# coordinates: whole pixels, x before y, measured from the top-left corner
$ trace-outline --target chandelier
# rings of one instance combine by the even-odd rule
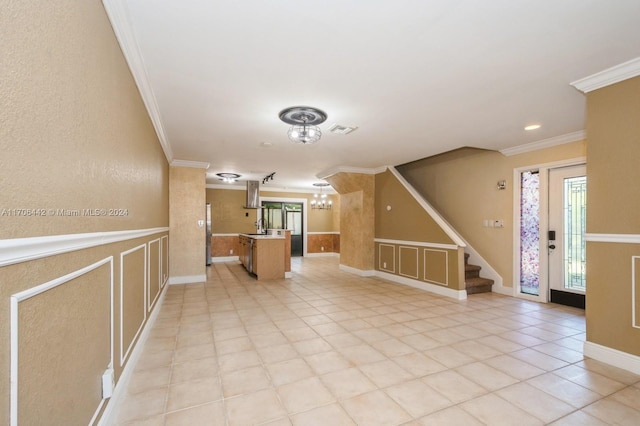
[[[314,198],[310,203],[312,209],[327,210],[332,210],[332,201],[327,199],[327,194],[323,194],[323,188],[330,185],[327,183],[314,183],[313,185],[320,188],[320,194],[314,194]]]
[[[322,135],[320,128],[316,125],[323,123],[327,118],[326,113],[316,108],[303,106],[297,106],[284,109],[279,114],[279,118],[284,122],[292,125],[288,132],[288,136],[291,142],[299,144],[313,144],[319,141]]]

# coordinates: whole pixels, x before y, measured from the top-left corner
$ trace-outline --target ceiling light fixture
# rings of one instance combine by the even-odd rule
[[[538,129],[542,126],[539,124],[531,124],[533,125],[529,125],[525,127],[524,126],[524,130],[529,131]]]
[[[293,143],[304,144],[313,144],[319,141],[322,135],[320,128],[316,125],[323,123],[327,118],[326,113],[316,108],[303,106],[297,106],[284,109],[279,114],[280,120],[293,126],[288,130],[288,137]]]
[[[320,183],[315,183],[312,185],[320,188],[320,194],[314,194],[314,199],[310,203],[312,209],[329,210],[333,209],[332,208],[332,200],[326,201],[327,195],[323,193],[323,188],[331,185],[327,183]]]
[[[241,177],[242,176],[236,173],[229,173],[223,172],[225,173],[217,173],[216,176],[218,176],[220,180],[221,180],[226,183],[233,183],[237,181],[237,179]]]

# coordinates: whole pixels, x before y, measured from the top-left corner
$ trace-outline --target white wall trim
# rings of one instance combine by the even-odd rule
[[[160,242],[160,238],[158,238],[148,242],[148,248],[147,252],[149,257],[147,260],[147,278],[148,282],[147,289],[147,310],[151,311],[157,300],[160,294],[162,287],[162,251]],[[152,266],[151,257],[151,244],[158,244],[158,286],[158,292],[152,301],[151,299],[151,264]]]
[[[207,169],[210,167],[210,163],[205,162],[201,162],[186,160],[175,159],[170,162],[170,166],[173,167],[181,167],[194,168]]]
[[[584,237],[585,241],[590,242],[612,243],[635,244],[640,244],[640,234],[611,234],[589,233],[585,233]]]
[[[239,260],[239,256],[226,256],[222,257],[211,257],[210,261],[212,262],[210,263],[215,263],[234,262],[238,262]]]
[[[376,168],[364,168],[345,166],[341,166],[332,168],[319,173],[315,176],[319,179],[325,179],[336,174],[341,173],[349,173],[366,174],[373,175],[381,173],[386,170],[387,166],[383,166]]]
[[[110,264],[110,344],[109,354],[110,362],[107,367],[113,366],[114,356],[114,300],[113,259],[113,255],[80,269],[45,283],[11,295],[10,300],[10,426],[18,426],[18,388],[19,354],[18,348],[19,340],[18,308],[20,302],[40,294],[51,289],[66,283],[98,268],[108,263]],[[93,424],[97,415],[101,410],[105,402],[104,397],[96,409],[89,424]]]
[[[284,187],[276,187],[270,186],[266,187],[262,186],[260,191],[265,193],[276,192],[287,193],[310,194],[317,194],[317,189],[294,188]],[[246,191],[246,184],[243,184],[242,186],[230,184],[207,184],[204,186],[208,189],[214,189],[231,190]],[[338,195],[338,193],[330,187],[325,187],[327,188],[323,188],[323,192],[328,195]],[[214,175],[208,174],[207,178],[213,178]]]
[[[424,282],[380,271],[374,271],[376,272],[375,276],[381,278],[400,284],[409,286],[429,292],[456,299],[457,300],[467,300],[467,295],[466,290],[457,290],[450,288]]]
[[[585,93],[623,81],[640,75],[640,57],[639,57],[604,70],[570,83],[576,89]]]
[[[467,244],[464,240],[444,218],[419,194],[412,185],[409,184],[401,174],[397,171],[395,167],[389,166],[388,169],[401,184],[427,213],[440,227],[452,241],[456,245],[460,247],[466,247]]]
[[[602,362],[631,372],[640,376],[640,357],[608,347],[594,343],[589,341],[585,341],[583,351],[584,356],[597,360]]]
[[[374,270],[363,270],[352,267],[343,264],[339,264],[339,269],[362,277],[371,277],[376,275],[376,271]]]
[[[161,254],[161,272],[160,270],[161,278],[161,288],[165,288],[164,287],[167,283],[169,277],[168,270],[168,253],[169,255],[168,244],[169,244],[168,235],[165,235],[161,237],[161,244],[160,248]],[[164,245],[163,242],[166,238],[167,242],[167,251],[166,249],[167,262],[164,261],[165,257],[165,254],[163,249]],[[164,271],[164,266],[166,265],[167,267],[167,275],[165,276],[162,275]]]
[[[378,246],[378,268],[379,270],[395,274],[396,268],[396,259],[395,244],[391,244],[379,243]],[[393,262],[392,269],[387,268],[383,265],[381,260],[382,256],[381,251],[382,251],[382,247],[391,247],[393,252]]]
[[[308,235],[340,235],[340,232],[338,231],[319,232],[317,232],[317,231],[315,232],[307,232]]]
[[[103,4],[118,42],[136,83],[165,155],[168,162],[172,162],[173,154],[171,146],[163,126],[161,115],[154,92],[148,78],[145,65],[131,23],[129,12],[126,5],[126,0],[103,0]]]
[[[170,277],[168,283],[169,285],[184,284],[197,283],[201,283],[206,282],[206,274],[201,275],[183,276],[178,276]]]
[[[236,237],[240,235],[239,233],[212,233],[211,236],[214,237]]]
[[[117,382],[112,395],[98,423],[98,426],[107,426],[115,424],[118,416],[118,412],[127,393],[127,388],[136,366],[144,348],[144,345],[147,340],[160,311],[160,309],[155,309],[149,317],[139,338],[138,343],[130,354],[129,359],[122,372]],[[162,305],[166,294],[166,285],[158,301],[158,305]]]
[[[421,247],[452,250],[456,250],[459,248],[454,244],[446,244],[425,242],[402,240],[376,238],[373,240],[378,243],[384,243],[398,245],[408,245]]]
[[[38,259],[69,252],[138,238],[169,231],[168,227],[106,232],[85,233],[60,235],[0,240],[0,267]]]
[[[148,283],[147,264],[148,260],[147,249],[147,243],[143,244],[120,253],[120,336],[120,366],[124,365],[125,362],[130,353],[131,349],[135,346],[136,341],[144,326],[147,319],[147,290]],[[143,282],[143,319],[138,329],[134,335],[125,352],[124,349],[124,289],[125,285],[124,280],[124,260],[125,256],[139,250],[144,250],[143,257],[144,261],[143,268],[144,275]]]
[[[305,198],[297,198],[279,197],[263,196],[259,196],[259,200],[260,206],[263,201],[272,202],[299,203],[303,204],[302,215],[302,226],[303,250],[302,257],[307,256],[308,244],[308,231],[307,233],[308,225],[308,200]],[[261,209],[256,209],[256,222],[259,218]]]
[[[525,144],[500,150],[500,153],[506,156],[510,156],[535,151],[578,141],[586,139],[586,131],[582,130],[550,138],[532,142]]]
[[[304,257],[339,257],[340,254],[335,252],[319,252],[317,253],[306,253],[308,254]]]
[[[631,289],[632,297],[631,295],[632,313],[632,327],[635,328],[640,329],[640,324],[636,322],[636,317],[638,310],[636,303],[636,293],[637,295],[636,286],[637,284],[635,279],[636,275],[636,264],[639,259],[640,261],[640,256],[631,256]]]

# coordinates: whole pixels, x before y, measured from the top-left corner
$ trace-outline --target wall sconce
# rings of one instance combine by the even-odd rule
[[[505,190],[506,188],[506,180],[501,180],[497,182],[497,189],[500,190]]]

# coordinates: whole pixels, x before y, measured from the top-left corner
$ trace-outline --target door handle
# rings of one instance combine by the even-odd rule
[[[555,249],[556,248],[555,244],[552,244],[548,246],[550,250],[551,249]]]

